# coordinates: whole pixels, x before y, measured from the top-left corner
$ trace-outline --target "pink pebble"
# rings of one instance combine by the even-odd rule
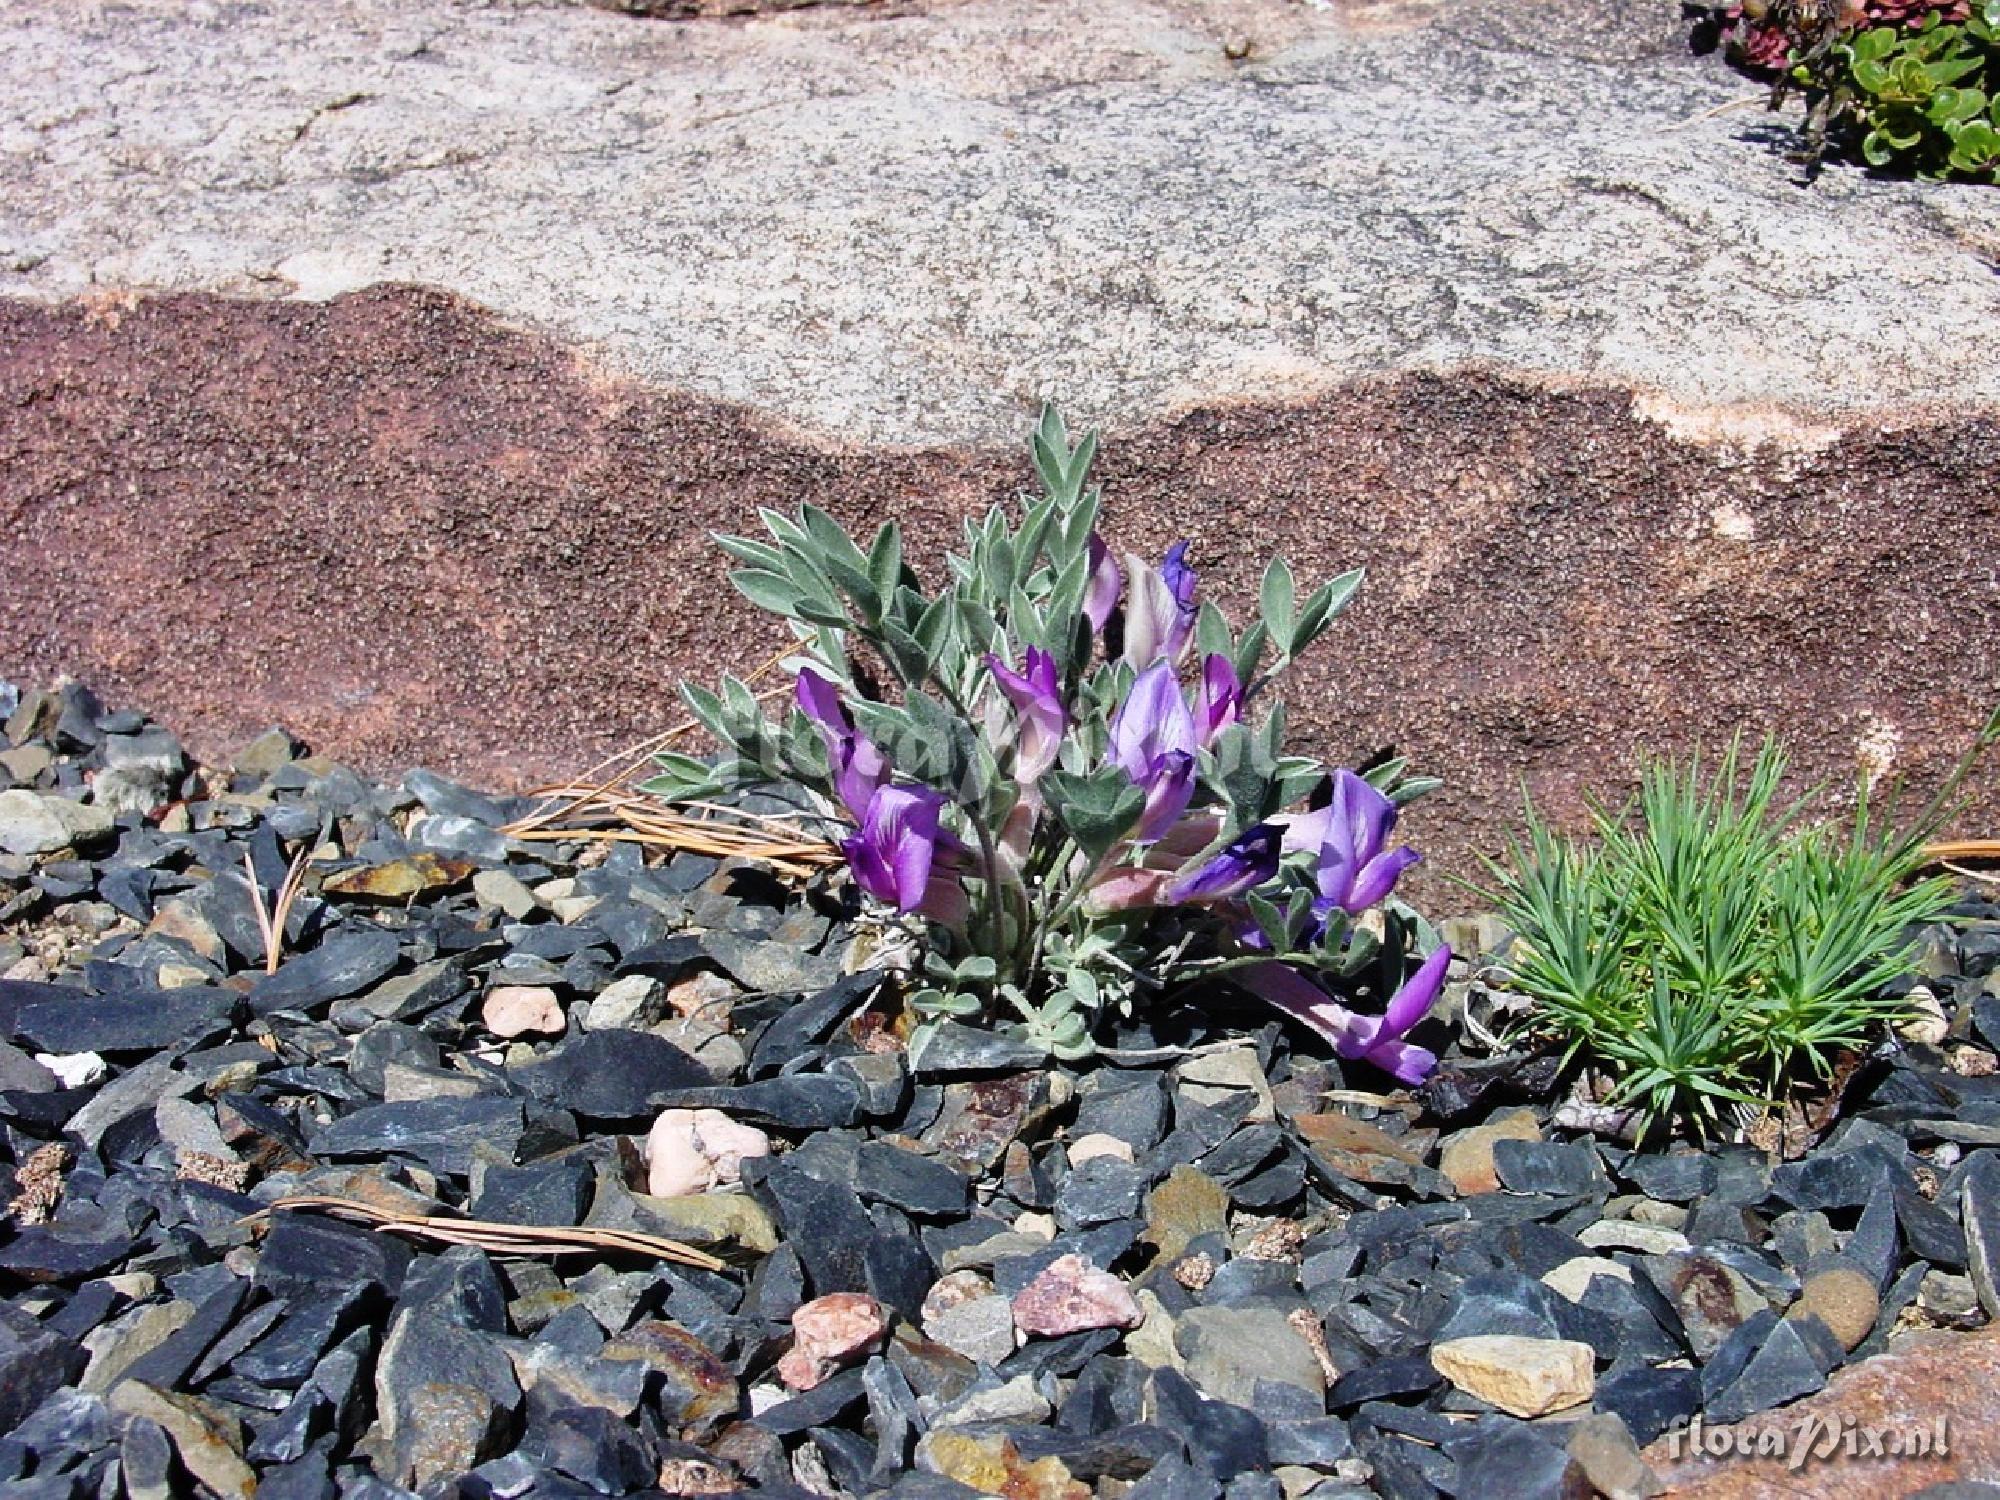
[[[1143,1313],[1125,1284],[1112,1274],[1097,1268],[1079,1254],[1068,1254],[1057,1259],[1011,1300],[1015,1326],[1026,1335],[1056,1336],[1096,1328],[1136,1328],[1143,1320]]]
[[[844,1363],[874,1347],[887,1332],[887,1316],[880,1303],[866,1294],[838,1291],[802,1304],[792,1315],[794,1345],[779,1361],[777,1368],[781,1381],[794,1390],[808,1390],[818,1385]]]

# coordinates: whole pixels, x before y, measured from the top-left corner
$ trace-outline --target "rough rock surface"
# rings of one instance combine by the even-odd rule
[[[753,404],[854,440],[937,443],[1009,439],[1037,397],[1055,393],[1092,418],[1120,422],[1189,402],[1313,394],[1359,374],[1476,364],[1655,390],[1671,405],[1782,404],[1823,414],[2000,397],[1982,330],[2000,316],[2000,212],[1989,195],[1831,174],[1803,193],[1757,111],[1710,112],[1752,91],[1712,60],[1692,58],[1675,8],[1633,0],[1447,8],[1428,0],[1318,7],[1278,0],[941,0],[893,8],[828,7],[687,27],[550,3],[351,0],[108,9],[89,0],[24,0],[0,25],[0,290],[51,299],[134,288],[316,298],[389,280],[460,293],[660,385]]]
[[[1677,1452],[1670,1434],[1651,1445],[1644,1454],[1676,1500],[1745,1500],[1779,1493],[1802,1500],[1891,1500],[1951,1482],[2000,1484],[2000,1413],[1994,1392],[2000,1391],[2000,1337],[1989,1331],[1966,1336],[1916,1334],[1888,1353],[1836,1374],[1822,1393],[1725,1430],[1747,1435],[1743,1447],[1754,1454],[1757,1433],[1776,1428],[1789,1444],[1803,1431],[1814,1454],[1796,1469],[1780,1458],[1716,1458],[1689,1455],[1685,1437]],[[1942,1419],[1949,1452],[1918,1457],[1888,1456],[1887,1434],[1923,1430],[1933,1435]],[[1868,1429],[1881,1436],[1884,1453],[1846,1452],[1847,1433]],[[1826,1454],[1817,1453],[1829,1429],[1839,1437]]]
[[[784,638],[729,590],[709,527],[755,525],[749,506],[816,499],[854,523],[900,515],[929,566],[963,514],[1015,490],[1027,467],[1015,450],[851,453],[784,436],[742,411],[591,376],[551,342],[509,331],[441,294],[389,289],[314,305],[171,296],[108,312],[0,302],[0,505],[10,536],[0,611],[0,668],[33,679],[66,670],[177,719],[198,751],[220,756],[273,721],[370,768],[423,762],[486,783],[572,773],[672,721],[674,677],[761,662]],[[1983,718],[2000,668],[2000,592],[1985,554],[2000,514],[2000,424],[1981,418],[1850,437],[1814,454],[1718,452],[1676,439],[1613,391],[1548,392],[1493,378],[1409,376],[1364,383],[1298,408],[1202,410],[1113,439],[1102,469],[1114,535],[1153,552],[1189,533],[1211,596],[1242,609],[1270,539],[1280,536],[1304,575],[1369,564],[1369,583],[1287,687],[1302,743],[1348,761],[1391,743],[1449,783],[1408,825],[1435,870],[1476,873],[1465,851],[1492,848],[1514,826],[1523,774],[1545,807],[1574,814],[1583,786],[1619,787],[1637,748],[1782,726],[1804,772],[1845,781],[1859,743],[1880,740],[1917,771],[1944,765]]]
[[[1452,788],[1410,823],[1437,872],[1512,827],[1521,775],[1558,816],[1593,782],[1615,797],[1635,747],[1783,726],[1806,774],[1842,779],[1864,741],[1921,774],[1954,755],[2000,676],[2000,590],[1985,559],[2000,493],[1999,385],[1983,334],[2000,308],[2000,195],[1830,173],[1802,191],[1754,112],[1707,113],[1747,93],[1656,8],[1612,0],[1569,10],[1182,0],[952,0],[674,24],[567,5],[362,1],[112,10],[74,0],[27,0],[0,26],[0,509],[9,539],[0,604],[0,669],[32,680],[66,670],[171,717],[212,754],[277,721],[376,771],[424,761],[489,784],[569,773],[664,726],[676,674],[758,662],[780,638],[730,595],[705,531],[811,497],[857,523],[897,514],[931,562],[962,516],[1022,482],[1019,437],[1042,394],[1114,426],[1103,470],[1117,539],[1152,550],[1189,533],[1213,597],[1241,606],[1274,538],[1318,576],[1366,561],[1371,583],[1292,688],[1301,738],[1343,760],[1393,744]]]

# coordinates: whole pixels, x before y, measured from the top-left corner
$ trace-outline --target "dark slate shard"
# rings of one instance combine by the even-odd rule
[[[351,928],[330,934],[312,951],[286,959],[276,973],[260,978],[250,992],[250,1007],[258,1016],[281,1010],[306,1011],[361,992],[386,977],[400,961],[401,949],[398,934],[377,928]]]
[[[1215,1479],[1205,1470],[1198,1471],[1188,1460],[1176,1454],[1172,1454],[1163,1459],[1127,1492],[1127,1500],[1214,1500],[1218,1493]]]
[[[1504,1139],[1493,1143],[1493,1161],[1501,1182],[1509,1191],[1572,1197],[1608,1196],[1611,1187],[1600,1157],[1588,1140],[1559,1142]]]
[[[246,1313],[229,1326],[225,1332],[210,1345],[187,1378],[188,1386],[200,1388],[229,1368],[235,1360],[270,1333],[288,1311],[286,1305],[275,1300],[266,1300]]]
[[[1306,1174],[1304,1155],[1288,1148],[1278,1159],[1230,1189],[1231,1201],[1237,1208],[1257,1212],[1272,1213],[1292,1203],[1303,1191]]]
[[[37,981],[0,979],[0,1030],[11,1036],[18,1036],[21,1016],[27,1010],[44,1005],[89,1003],[91,997],[89,992],[76,986],[55,984]]]
[[[678,1092],[712,1086],[712,1076],[694,1057],[663,1038],[647,1032],[616,1029],[582,1034],[565,1040],[548,1053],[508,1070],[508,1076],[539,1100],[590,1119],[607,1122],[640,1122],[659,1112]]]
[[[862,1197],[890,1204],[906,1212],[923,1216],[961,1215],[970,1208],[972,1179],[946,1164],[885,1141],[870,1141],[859,1147],[855,1186]]]
[[[1055,1213],[1058,1222],[1064,1229],[1080,1229],[1132,1217],[1138,1212],[1140,1200],[1149,1183],[1136,1166],[1112,1155],[1092,1157],[1070,1171],[1056,1194]]]
[[[153,913],[152,893],[160,877],[154,870],[122,864],[102,869],[98,879],[97,888],[99,897],[121,913],[143,923],[151,920]]]
[[[660,1456],[643,1431],[599,1406],[567,1405],[533,1414],[518,1451],[528,1459],[577,1480],[599,1495],[616,1495],[647,1488],[660,1476]]]
[[[1649,1282],[1643,1288],[1612,1276],[1594,1276],[1578,1306],[1614,1320],[1617,1330],[1616,1357],[1624,1359],[1663,1360],[1681,1357],[1688,1351],[1677,1332],[1680,1322]]]
[[[997,1366],[997,1372],[1006,1380],[1025,1375],[1038,1380],[1045,1374],[1067,1379],[1086,1366],[1089,1362],[1119,1342],[1119,1331],[1114,1329],[1089,1329],[1057,1337],[1033,1339]]]
[[[325,1451],[315,1449],[294,1462],[266,1468],[258,1475],[258,1500],[334,1500],[338,1493],[331,1475]]]
[[[270,1105],[248,1095],[229,1093],[219,1097],[216,1104],[218,1123],[227,1142],[248,1162],[267,1171],[284,1171],[307,1162],[307,1146],[293,1119]]]
[[[1671,1428],[1692,1418],[1702,1405],[1701,1376],[1697,1370],[1686,1368],[1650,1368],[1643,1365],[1628,1365],[1612,1369],[1597,1380],[1594,1405],[1597,1410],[1614,1413],[1623,1419],[1637,1443],[1644,1446]]]
[[[488,1254],[473,1245],[451,1246],[440,1254],[417,1256],[408,1267],[398,1299],[398,1310],[417,1309],[469,1331],[497,1333],[506,1332],[506,1294]]]
[[[378,1287],[392,1294],[399,1290],[412,1253],[406,1241],[319,1215],[281,1211],[273,1215],[271,1227],[262,1244],[253,1281],[265,1294],[304,1305],[316,1300],[337,1301],[361,1288]]]
[[[1843,1352],[1837,1339],[1817,1316],[1775,1319],[1734,1378],[1726,1383],[1711,1383],[1708,1369],[1703,1370],[1704,1407],[1708,1419],[1717,1423],[1733,1422],[1823,1389],[1828,1374],[1840,1361]],[[1723,1351],[1719,1350],[1714,1365],[1720,1365]]]
[[[749,1076],[755,1079],[778,1073],[823,1042],[841,1021],[865,1004],[881,985],[881,971],[866,971],[804,996],[777,1014],[763,1029],[750,1053]]]
[[[148,1418],[133,1416],[126,1421],[119,1442],[119,1458],[122,1482],[126,1495],[171,1494],[173,1490],[174,1449],[163,1429]]]
[[[1203,1173],[1226,1186],[1234,1186],[1261,1168],[1286,1146],[1284,1134],[1275,1124],[1245,1126],[1235,1131],[1200,1159],[1199,1164]]]
[[[1339,1417],[1318,1416],[1272,1423],[1268,1429],[1269,1459],[1275,1465],[1299,1465],[1328,1468],[1352,1453],[1353,1447],[1348,1424]]]
[[[868,1422],[875,1434],[875,1452],[864,1481],[867,1486],[881,1486],[909,1468],[912,1448],[917,1434],[923,1430],[925,1420],[916,1397],[904,1376],[886,1359],[878,1355],[870,1358],[864,1368],[864,1388],[868,1405]]]
[[[839,1129],[857,1125],[863,1117],[863,1091],[852,1078],[835,1074],[800,1073],[769,1078],[737,1086],[707,1086],[669,1090],[660,1094],[658,1107],[719,1109],[735,1118],[795,1131]]]
[[[1010,1072],[1043,1065],[1047,1059],[1046,1049],[1018,1035],[944,1020],[931,1029],[911,1058],[912,1070],[918,1078],[952,1077],[969,1074]]]
[[[919,1321],[922,1303],[937,1275],[937,1268],[911,1225],[896,1209],[877,1203],[870,1214],[874,1230],[865,1249],[863,1273],[868,1293],[913,1323]]]
[[[1481,1500],[1536,1500],[1593,1493],[1578,1464],[1565,1449],[1522,1423],[1507,1419],[1481,1419],[1471,1433],[1459,1437],[1449,1450],[1458,1473],[1452,1493]]]
[[[139,1244],[139,1234],[104,1219],[87,1224],[59,1224],[32,1226],[21,1231],[13,1241],[0,1248],[0,1268],[33,1283],[71,1283],[108,1271],[126,1259]]]
[[[1023,1460],[1030,1463],[1047,1456],[1058,1457],[1074,1478],[1088,1483],[1103,1478],[1129,1480],[1145,1475],[1164,1459],[1182,1454],[1186,1448],[1179,1434],[1149,1422],[1131,1422],[1094,1434],[1080,1434],[1044,1427],[1014,1427],[1010,1434]]]
[[[487,1165],[475,1170],[475,1189],[468,1208],[473,1218],[524,1225],[571,1226],[581,1223],[589,1208],[595,1173],[590,1163],[579,1155],[562,1155],[514,1167]]]
[[[935,1104],[926,1112],[916,1106],[916,1096],[910,1082],[905,1055],[899,1052],[886,1054],[861,1053],[828,1060],[828,1074],[852,1080],[859,1091],[862,1113],[868,1118],[896,1122],[902,1134],[919,1135],[935,1117]],[[941,1089],[926,1089],[928,1098],[942,1101]]]
[[[1897,1182],[1892,1188],[1900,1230],[1910,1254],[1952,1271],[1964,1269],[1967,1263],[1965,1238],[1960,1224],[1950,1213],[1923,1197],[1912,1184]]]
[[[1131,1145],[1136,1157],[1154,1150],[1165,1133],[1168,1115],[1168,1097],[1165,1077],[1149,1070],[1124,1073],[1101,1069],[1098,1088],[1081,1099],[1068,1133],[1073,1138],[1091,1134],[1105,1134]]]
[[[349,1075],[373,1096],[383,1095],[385,1067],[390,1062],[431,1070],[439,1069],[442,1057],[437,1039],[418,1028],[393,1021],[381,1021],[370,1025],[356,1037],[348,1058]]]
[[[221,1286],[200,1301],[191,1319],[159,1345],[142,1355],[125,1369],[125,1376],[165,1390],[179,1387],[200,1359],[236,1318],[250,1288],[247,1280],[231,1275]]]
[[[1467,1279],[1452,1295],[1445,1318],[1431,1336],[1434,1342],[1479,1335],[1513,1335],[1546,1339],[1563,1337],[1563,1308],[1575,1306],[1538,1280],[1517,1272],[1502,1270]]]
[[[1304,1305],[1298,1293],[1297,1267],[1289,1261],[1237,1257],[1220,1266],[1200,1294],[1204,1305],[1235,1305],[1247,1302]]]
[[[1878,1185],[1910,1181],[1906,1166],[1880,1144],[1870,1142],[1850,1151],[1815,1151],[1799,1161],[1781,1164],[1771,1172],[1770,1193],[1795,1207],[1820,1210],[1856,1207],[1865,1204]]]
[[[0,1450],[6,1450],[7,1462],[23,1468],[32,1463],[51,1469],[78,1454],[100,1450],[114,1439],[114,1422],[101,1396],[66,1386],[53,1392],[35,1406],[29,1414],[0,1438]]]
[[[1336,1411],[1351,1409],[1365,1402],[1427,1393],[1444,1382],[1431,1363],[1426,1352],[1379,1359],[1344,1373],[1334,1382],[1328,1393],[1328,1406]]]
[[[874,1225],[858,1196],[849,1187],[817,1180],[788,1159],[745,1161],[743,1176],[752,1193],[777,1221],[785,1239],[798,1251],[814,1297],[838,1291],[868,1291],[867,1248],[874,1235]]]
[[[1056,1425],[1063,1430],[1083,1434],[1098,1434],[1120,1425],[1138,1421],[1143,1413],[1148,1371],[1137,1359],[1102,1356],[1094,1358],[1082,1368],[1055,1415]]]
[[[519,798],[498,798],[474,791],[426,769],[417,769],[408,773],[403,780],[404,788],[421,803],[427,812],[440,817],[466,819],[496,829],[529,811],[529,802]]]
[[[789,1244],[782,1244],[774,1251],[760,1260],[751,1275],[741,1310],[745,1316],[753,1317],[767,1324],[786,1323],[807,1298],[804,1271],[795,1248]]]
[[[626,954],[618,965],[619,974],[644,974],[670,983],[684,976],[693,966],[706,960],[706,954],[700,938],[688,935],[677,935]]]
[[[1215,1480],[1226,1482],[1241,1473],[1267,1471],[1270,1461],[1264,1424],[1255,1413],[1234,1405],[1202,1397],[1190,1381],[1170,1366],[1154,1371],[1152,1389],[1158,1424],[1186,1440],[1191,1462]]]
[[[120,1296],[106,1281],[91,1281],[83,1284],[62,1307],[41,1319],[42,1326],[71,1341],[78,1341],[107,1319]]]
[[[1885,1288],[1893,1278],[1900,1263],[1900,1240],[1893,1189],[1884,1183],[1875,1189],[1842,1248],[1843,1257],[1876,1282],[1878,1290]]]
[[[838,1372],[817,1386],[765,1411],[756,1418],[757,1425],[780,1437],[789,1437],[816,1427],[823,1427],[837,1420],[847,1411],[866,1399],[865,1373],[859,1368],[849,1368]]]
[[[510,1156],[523,1130],[523,1108],[519,1099],[486,1097],[455,1098],[445,1097],[369,1105],[341,1117],[312,1137],[310,1144],[313,1155],[330,1158],[374,1158],[397,1153],[421,1160],[438,1172],[461,1175],[469,1171],[475,1151],[483,1146]]]
[[[47,1398],[81,1375],[84,1363],[83,1352],[77,1344],[40,1324],[33,1316],[7,1304],[0,1304],[0,1433],[11,1432]]]
[[[10,1043],[0,1039],[0,1112],[14,1113],[13,1109],[5,1102],[8,1096],[58,1093],[62,1087],[57,1076],[27,1053]]]
[[[1968,1159],[1960,1186],[1960,1209],[1967,1270],[1989,1319],[2000,1318],[2000,1158],[1989,1152],[1978,1152]]]

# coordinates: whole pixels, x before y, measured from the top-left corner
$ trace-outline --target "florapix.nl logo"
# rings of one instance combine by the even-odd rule
[[[1707,1426],[1698,1415],[1663,1434],[1669,1459],[1775,1458],[1793,1473],[1818,1463],[1940,1460],[1949,1456],[1949,1427],[1943,1414],[1926,1421],[1864,1423],[1851,1416],[1803,1413],[1790,1420],[1728,1426]]]

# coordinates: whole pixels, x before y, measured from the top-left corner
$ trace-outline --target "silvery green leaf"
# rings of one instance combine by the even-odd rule
[[[729,744],[733,737],[727,728],[721,700],[716,694],[705,687],[689,680],[683,680],[679,686],[680,695],[699,724],[720,744]]]
[[[1066,558],[1087,552],[1088,539],[1096,525],[1101,505],[1101,496],[1094,490],[1078,497],[1063,524],[1063,551]]]
[[[955,977],[962,982],[993,981],[997,976],[997,963],[991,956],[981,954],[969,956],[956,965]]]
[[[733,586],[756,606],[769,612],[789,617],[798,613],[801,597],[799,590],[784,576],[758,569],[737,569],[728,575]]]
[[[779,573],[784,571],[783,553],[777,548],[754,540],[721,533],[711,533],[715,542],[729,555],[753,568]]]
[[[920,641],[897,624],[884,621],[879,628],[880,645],[891,666],[906,684],[914,685],[927,681],[934,654],[925,649]]]
[[[1219,654],[1228,657],[1234,652],[1236,644],[1234,635],[1223,612],[1211,600],[1200,604],[1194,633],[1198,651],[1204,656]]]
[[[852,571],[866,573],[869,561],[845,530],[823,509],[808,502],[801,505],[801,516],[818,554],[824,561],[840,563]]]
[[[1019,585],[1013,589],[1008,608],[1008,625],[1015,642],[1023,648],[1030,646],[1045,648],[1047,643],[1046,631],[1042,615]]]
[[[1287,916],[1272,901],[1253,889],[1245,894],[1244,900],[1259,930],[1275,952],[1290,951],[1292,944]]]
[[[1293,642],[1296,619],[1294,611],[1295,600],[1293,576],[1289,564],[1281,556],[1272,558],[1262,577],[1259,598],[1263,621],[1273,640],[1278,643],[1281,654],[1288,657],[1294,654]]]
[[[1117,766],[1105,766],[1086,776],[1064,771],[1046,772],[1039,783],[1049,806],[1089,860],[1096,861],[1130,831],[1144,807],[1145,795]]]
[[[1265,650],[1269,641],[1269,633],[1261,620],[1254,623],[1246,630],[1233,655],[1232,664],[1239,680],[1247,686],[1254,683]]]
[[[902,547],[899,528],[893,521],[882,523],[875,536],[868,558],[868,572],[880,596],[893,605],[901,591],[903,576]]]
[[[1434,777],[1414,777],[1397,786],[1389,795],[1398,806],[1404,806],[1444,786],[1443,779]]]
[[[865,566],[856,568],[843,556],[827,554],[820,559],[823,570],[835,585],[852,600],[864,620],[871,624],[879,621],[883,613],[882,596]]]
[[[1024,572],[1033,568],[1043,554],[1059,507],[1055,497],[1048,497],[1030,508],[1018,535],[1015,548],[1018,569]]]
[[[1378,790],[1387,793],[1394,787],[1407,768],[1408,762],[1407,757],[1393,757],[1375,764],[1361,773],[1363,780]]]
[[[1315,592],[1300,610],[1289,653],[1295,656],[1304,652],[1348,603],[1364,580],[1364,569],[1354,569],[1339,576]]]
[[[807,533],[796,523],[779,512],[768,507],[758,507],[758,513],[769,531],[782,543],[790,543],[802,547],[809,544]]]

